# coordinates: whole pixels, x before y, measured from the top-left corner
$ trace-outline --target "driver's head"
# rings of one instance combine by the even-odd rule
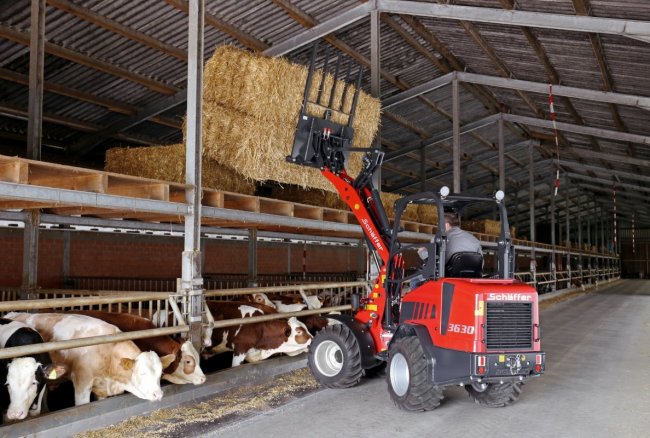
[[[446,212],[444,213],[445,225],[446,231],[449,231],[452,227],[456,227],[459,226],[459,219],[457,214],[453,212]]]

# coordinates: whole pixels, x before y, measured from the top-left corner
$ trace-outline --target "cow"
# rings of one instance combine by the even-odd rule
[[[21,420],[28,416],[38,416],[41,412],[43,399],[48,387],[48,383],[55,384],[66,374],[67,368],[64,364],[53,364],[49,353],[39,353],[24,357],[16,358],[12,360],[0,360],[0,402],[3,411],[7,407],[7,420]],[[43,339],[38,332],[21,322],[0,318],[0,347],[5,348],[44,343]]]
[[[172,311],[156,310],[152,316],[151,321],[155,327],[170,327],[174,325],[174,316]],[[204,347],[211,347],[212,331],[211,327],[207,326],[208,327],[204,327],[202,334],[202,343]],[[210,322],[204,318],[204,323],[208,324]]]
[[[322,307],[322,302],[319,296],[308,296],[303,293],[299,294],[279,294],[269,295],[259,292],[247,296],[248,301],[276,308],[278,312],[283,313],[295,312],[307,309],[317,309]]]
[[[295,318],[281,319],[221,328],[213,329],[212,347],[206,354],[211,355],[233,350],[232,367],[238,366],[245,360],[249,362],[257,362],[267,358],[276,353],[284,353],[291,356],[306,352],[312,338],[306,326]],[[207,304],[215,320],[223,320],[243,318],[264,315],[266,310],[248,302],[214,301],[208,301]],[[276,313],[271,311],[267,309],[268,313]]]
[[[56,362],[61,362],[67,365],[70,370],[75,394],[75,406],[89,403],[92,392],[100,399],[119,394],[127,391],[140,398],[153,401],[161,400],[163,394],[160,384],[162,369],[167,367],[175,358],[171,355],[160,358],[153,351],[143,352],[131,341],[122,341],[112,343],[60,350],[51,353]],[[45,341],[62,341],[81,338],[116,334],[121,332],[116,326],[91,317],[82,315],[45,313],[34,314],[11,312],[6,318],[22,322],[38,331]]]
[[[197,385],[204,383],[206,378],[199,364],[200,359],[199,354],[189,340],[181,343],[168,336],[157,336],[149,338],[137,339],[133,341],[142,351],[153,351],[160,356],[174,355],[174,360],[163,372],[162,379],[175,384],[185,384],[190,383]],[[153,329],[155,328],[153,322],[143,317],[126,313],[115,313],[91,310],[81,311],[74,310],[72,313],[93,317],[114,325],[124,332]]]

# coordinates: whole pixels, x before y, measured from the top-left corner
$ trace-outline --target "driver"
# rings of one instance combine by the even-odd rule
[[[459,223],[459,218],[457,214],[452,212],[444,212],[445,229],[447,236],[447,243],[446,248],[445,263],[449,262],[452,255],[459,252],[475,252],[482,255],[482,248],[478,239],[470,233],[460,228]],[[426,248],[418,248],[418,254],[422,260],[428,259],[428,252]],[[435,238],[432,238],[430,242],[434,242]]]
[[[482,255],[482,249],[479,240],[472,234],[460,228],[458,215],[452,212],[447,212],[444,214],[445,224],[445,228],[447,235],[447,243],[446,248],[445,263],[448,263],[452,255],[459,252],[475,252]]]

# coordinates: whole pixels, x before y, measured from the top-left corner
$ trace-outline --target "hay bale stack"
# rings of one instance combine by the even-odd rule
[[[437,226],[438,224],[438,211],[436,205],[418,204],[417,209],[418,220],[420,223]]]
[[[260,181],[268,180],[334,191],[333,187],[316,169],[300,168],[286,162],[285,157],[290,154],[306,81],[307,69],[281,58],[269,58],[227,46],[220,46],[205,66],[204,75],[204,135],[203,139],[205,155],[234,169],[249,178]],[[360,92],[355,119],[353,125],[355,132],[353,144],[359,147],[370,146],[377,131],[380,118],[380,101]],[[335,91],[333,108],[348,111],[352,106],[353,88],[339,81]],[[356,175],[361,167],[361,155],[353,154],[347,169],[351,175]],[[321,102],[328,103],[333,76],[327,74]],[[314,76],[311,89],[311,99],[316,100],[321,73],[317,72]],[[322,116],[325,108],[311,104],[307,109],[310,114]],[[335,111],[332,116],[332,120],[347,123],[347,116]],[[346,99],[342,102],[345,88],[347,88]]]
[[[496,236],[500,235],[500,223],[501,222],[487,219],[481,220],[464,220],[461,222],[461,226],[464,230],[469,231]]]
[[[105,167],[106,171],[185,184],[185,148],[183,144],[173,144],[175,145],[132,148],[117,147],[107,150]],[[202,162],[202,187],[252,195],[255,191],[255,184],[237,172],[212,160],[204,158]]]
[[[380,195],[384,208],[389,219],[395,219],[395,214],[394,205],[396,201],[402,198],[403,196],[397,194],[381,192]],[[417,222],[419,222],[417,205],[413,204],[409,204],[406,208],[402,214],[401,219],[402,220]]]
[[[302,187],[294,185],[287,185],[273,184],[269,186],[270,192],[269,196],[273,198],[293,202],[316,206],[342,210],[349,210],[348,206],[342,201],[338,195],[331,192],[318,189],[303,189]]]

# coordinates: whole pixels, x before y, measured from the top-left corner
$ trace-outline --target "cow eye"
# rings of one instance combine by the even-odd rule
[[[291,330],[290,328],[286,328],[285,331],[285,336],[288,337],[291,335]]]

